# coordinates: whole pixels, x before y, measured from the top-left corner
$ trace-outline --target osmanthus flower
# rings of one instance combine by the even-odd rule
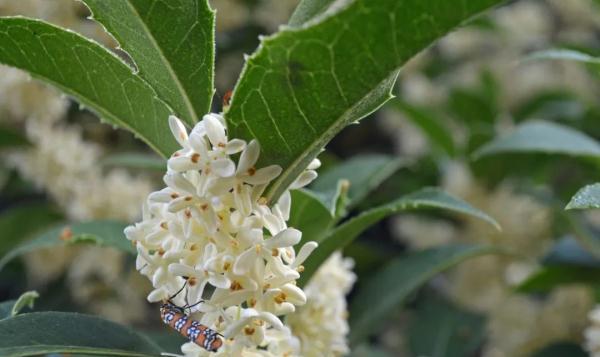
[[[584,333],[585,341],[584,345],[586,349],[590,354],[591,357],[600,357],[600,305],[596,305],[593,310],[590,311],[588,316],[590,324],[585,330]]]
[[[126,237],[135,244],[138,252],[136,268],[151,280],[154,289],[148,296],[148,301],[155,302],[167,299],[175,294],[174,303],[180,306],[194,305],[191,316],[225,336],[225,343],[215,355],[232,356],[261,356],[298,355],[299,342],[282,322],[281,318],[294,312],[307,301],[306,293],[296,285],[304,261],[317,246],[315,242],[304,243],[296,255],[296,249],[302,234],[299,230],[287,226],[292,197],[287,191],[271,208],[261,195],[268,184],[281,173],[281,168],[277,165],[255,168],[261,150],[256,139],[247,144],[244,140],[228,138],[223,118],[216,114],[208,114],[188,133],[182,122],[173,116],[169,118],[170,129],[181,147],[168,161],[168,170],[164,177],[166,187],[149,195],[144,207],[144,215],[142,221],[125,229]],[[307,184],[315,178],[319,163],[315,160],[292,186],[297,188]],[[186,355],[195,356],[208,355],[209,352],[192,343],[184,345],[182,350]]]

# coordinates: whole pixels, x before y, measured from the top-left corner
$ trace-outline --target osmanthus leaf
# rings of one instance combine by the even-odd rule
[[[522,293],[541,293],[548,292],[560,285],[574,284],[579,283],[591,285],[597,285],[600,280],[600,268],[595,268],[582,266],[562,264],[560,265],[549,265],[541,268],[516,287],[516,291]]]
[[[369,336],[377,334],[382,321],[388,313],[402,304],[410,294],[436,275],[470,258],[496,252],[495,248],[487,246],[465,245],[450,245],[407,254],[407,255],[393,260],[361,285],[360,289],[352,301],[350,308],[350,334],[349,338],[352,345],[357,345]]]
[[[166,171],[167,164],[166,160],[156,155],[132,152],[125,152],[121,153],[116,153],[105,157],[101,160],[101,164],[109,166],[124,167],[135,169],[141,169],[160,172],[163,173]]]
[[[324,206],[322,202],[309,190],[291,190],[292,200],[292,204],[288,226],[296,228],[302,231],[302,242],[313,241],[317,241],[331,226],[334,222],[334,218],[328,208]]]
[[[478,158],[495,154],[515,152],[536,152],[600,158],[600,143],[588,136],[569,127],[554,123],[538,120],[533,120],[524,123],[516,128],[515,131],[507,135],[496,139],[491,142],[484,145],[474,153],[474,158]]]
[[[564,211],[561,218],[563,218],[565,223],[569,226],[574,235],[574,236],[584,249],[598,259],[600,259],[600,236],[594,232],[593,225],[584,216],[567,211]]]
[[[273,36],[264,38],[257,52],[249,57],[234,91],[230,107],[225,114],[231,136],[246,139],[255,138],[261,143],[261,164],[279,164],[283,169],[282,173],[270,186],[264,194],[272,201],[279,196],[320,151],[333,136],[346,126],[370,114],[392,97],[391,92],[399,68],[413,56],[464,21],[502,1],[498,0],[462,0],[458,2],[443,0],[424,1],[420,0],[356,0],[347,3],[335,13],[307,23],[303,26],[285,28]]]
[[[124,326],[96,317],[76,313],[56,312],[34,312],[15,316],[7,319],[0,320],[0,355],[6,357],[35,356],[56,353],[130,357],[159,357],[162,349],[144,336]]]
[[[162,349],[163,353],[169,353],[177,355],[181,354],[181,345],[189,341],[183,337],[180,333],[173,329],[164,329],[164,328],[159,331],[143,331],[143,334],[151,340],[156,344]]]
[[[548,49],[534,52],[528,55],[525,59],[525,61],[538,60],[564,60],[580,62],[596,66],[600,66],[600,58],[595,57],[583,52],[575,50],[569,49],[553,48],[555,49]]]
[[[368,154],[366,155],[360,155],[350,158],[322,173],[320,173],[318,177],[310,187],[314,191],[318,193],[331,207],[335,203],[333,199],[338,188],[338,184],[340,180],[347,180],[349,184],[347,195],[349,200],[348,205],[350,209],[355,206],[369,194],[405,164],[404,160],[392,156],[379,154]]]
[[[588,353],[585,352],[579,344],[571,342],[557,342],[552,344],[545,347],[531,355],[531,357],[566,357],[564,356],[573,357],[589,357]]]
[[[545,265],[570,265],[595,268],[600,268],[600,259],[587,250],[573,237],[566,237],[561,239],[555,244],[552,247],[547,254],[543,257],[542,262]]]
[[[4,301],[0,303],[0,320],[6,318],[11,317],[11,315],[12,309],[16,302],[16,300],[7,300],[9,301]]]
[[[5,254],[16,245],[28,238],[34,233],[42,231],[64,219],[62,215],[55,209],[44,203],[28,203],[8,208],[0,213],[0,256]]]
[[[568,204],[565,208],[566,210],[575,209],[596,209],[600,208],[600,182],[589,185],[582,188],[573,196]]]
[[[444,357],[461,357],[472,356],[484,341],[485,327],[485,318],[481,315],[462,309],[439,297],[428,297],[419,300],[417,308],[410,320],[408,327],[408,345],[413,356]]]
[[[589,251],[583,248],[581,244],[573,237],[566,237],[559,240],[550,250],[542,260],[542,266],[516,287],[516,291],[526,293],[542,293],[547,292],[559,285],[578,283],[585,283],[591,285],[597,285],[600,280],[600,260]]]
[[[442,209],[475,217],[483,220],[500,230],[499,224],[493,218],[463,201],[441,190],[434,188],[426,188],[402,197],[388,204],[367,210],[331,230],[318,241],[319,246],[309,257],[304,264],[304,270],[299,280],[299,285],[304,286],[319,267],[333,252],[346,246],[372,225],[389,216],[400,212],[419,209],[430,208]]]
[[[288,26],[299,26],[314,18],[323,13],[333,4],[335,0],[301,0],[294,11],[288,22]]]
[[[11,250],[0,259],[0,270],[11,260],[18,256],[28,252],[40,249],[69,244],[76,244],[87,243],[102,246],[112,247],[130,253],[135,253],[135,249],[125,237],[123,231],[127,224],[114,221],[90,221],[86,222],[69,224],[62,224],[41,233],[32,239],[21,244]]]
[[[75,33],[38,20],[15,17],[17,18],[0,18],[0,63],[15,67],[26,71],[34,77],[50,83],[72,96],[84,106],[97,113],[103,120],[130,130],[163,156],[169,156],[179,147],[169,130],[168,117],[172,110],[157,95],[154,89],[141,78],[132,72],[132,68],[106,49],[94,42]]]
[[[34,302],[40,295],[35,291],[27,291],[21,295],[18,299],[14,300],[5,301],[0,304],[0,320],[3,319],[13,317],[20,313],[24,308],[32,309]]]
[[[137,74],[148,82],[181,119],[192,126],[210,109],[213,94],[214,52],[214,12],[210,7],[207,0],[83,0],[92,11],[93,19],[99,22],[116,38],[120,45],[132,58],[138,69]]]

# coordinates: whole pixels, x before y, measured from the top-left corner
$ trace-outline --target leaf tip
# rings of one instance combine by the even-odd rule
[[[23,308],[28,307],[32,310],[34,303],[35,299],[39,298],[39,293],[33,290],[32,291],[28,291],[22,294],[17,300],[13,306],[11,310],[11,317],[16,316]]]

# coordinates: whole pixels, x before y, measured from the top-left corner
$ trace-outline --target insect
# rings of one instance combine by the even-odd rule
[[[230,90],[225,93],[223,97],[223,108],[225,109],[229,107],[231,100],[233,92]]]
[[[216,352],[223,344],[222,335],[197,321],[184,312],[186,308],[190,308],[195,305],[180,307],[172,303],[172,299],[184,289],[185,285],[178,292],[163,303],[160,308],[161,317],[164,323],[168,325],[177,331],[182,335],[201,347],[211,352]]]

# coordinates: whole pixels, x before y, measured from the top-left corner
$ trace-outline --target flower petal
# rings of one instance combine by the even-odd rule
[[[278,201],[276,205],[276,207],[279,211],[278,213],[280,214],[283,220],[288,221],[290,217],[291,205],[291,195],[289,190],[286,190],[281,196]]]
[[[314,170],[318,169],[321,165],[321,161],[318,159],[316,158],[311,161],[312,162],[308,165],[307,169],[310,170]]]
[[[177,276],[188,277],[194,277],[199,276],[198,272],[196,270],[191,267],[187,265],[177,263],[173,263],[168,266],[168,271],[172,274]]]
[[[301,248],[296,257],[296,258],[292,264],[291,267],[295,268],[301,265],[308,257],[318,246],[318,242],[311,241],[306,243],[301,247]]]
[[[255,171],[252,175],[248,175],[244,176],[244,182],[254,185],[259,185],[268,183],[278,176],[282,172],[282,168],[278,165],[271,165],[266,167],[265,167]]]
[[[233,176],[235,172],[235,166],[234,162],[230,159],[218,159],[211,162],[211,167],[215,173],[219,176],[223,178]]]
[[[168,120],[170,129],[173,135],[178,142],[183,148],[187,147],[188,136],[187,131],[183,123],[176,116],[170,115]]]
[[[159,302],[160,301],[165,300],[169,297],[167,291],[162,287],[159,288],[152,291],[151,291],[147,297],[147,300],[151,303]]]
[[[286,295],[286,301],[287,301],[295,305],[303,305],[307,302],[307,298],[303,290],[297,286],[289,283],[284,285],[281,289]]]
[[[181,193],[194,194],[196,190],[193,184],[188,180],[180,173],[171,172],[166,174],[163,178],[163,181],[171,188]]]
[[[278,248],[291,247],[299,243],[301,239],[302,234],[299,230],[292,228],[287,228],[279,233],[273,237],[265,241],[265,246],[270,249],[274,248]]]
[[[209,283],[217,288],[225,289],[229,289],[231,282],[228,278],[223,275],[219,274],[211,274],[208,279]]]
[[[240,175],[245,174],[255,165],[258,159],[260,152],[260,147],[258,141],[252,140],[246,147],[243,151],[238,162],[238,166],[236,174]]]
[[[245,275],[251,268],[254,262],[258,256],[255,247],[251,247],[246,250],[241,254],[239,255],[234,264],[233,269],[234,274],[239,275]]]
[[[212,114],[204,115],[203,120],[206,129],[207,135],[212,145],[215,147],[226,145],[227,139],[225,132],[225,128],[218,118]]]
[[[244,140],[238,139],[231,139],[226,145],[226,151],[225,149],[226,154],[231,155],[238,153],[243,150],[246,146],[246,142]]]
[[[176,157],[171,157],[167,162],[168,169],[178,172],[182,172],[199,168],[199,164],[194,162],[190,157],[186,156],[180,156]]]
[[[316,179],[318,175],[317,175],[316,171],[312,170],[304,170],[299,176],[290,186],[290,189],[298,189],[304,187],[309,184],[315,179]]]

